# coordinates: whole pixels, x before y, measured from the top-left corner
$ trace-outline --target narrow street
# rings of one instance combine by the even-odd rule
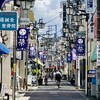
[[[63,81],[60,89],[58,91],[57,85],[56,87],[55,81],[49,81],[48,86],[40,86],[36,89],[32,88],[33,89],[29,89],[29,91],[25,93],[24,97],[24,100],[27,100],[25,98],[27,98],[29,100],[89,100],[89,99],[85,97],[82,91],[78,91],[74,88],[76,87],[71,86],[70,84],[65,81]],[[18,99],[16,100],[21,100],[19,99]]]

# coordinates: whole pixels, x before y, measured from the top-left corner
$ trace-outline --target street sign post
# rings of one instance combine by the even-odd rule
[[[5,31],[16,31],[18,28],[18,17],[17,12],[13,12],[15,11],[7,12],[3,11],[1,12],[0,13],[0,30]]]

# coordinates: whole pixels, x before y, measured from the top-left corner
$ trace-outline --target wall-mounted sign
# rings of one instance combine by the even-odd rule
[[[17,12],[12,12],[14,11],[9,12],[1,11],[0,14],[0,30],[4,31],[2,30],[7,31],[16,31],[18,28],[18,17]]]
[[[86,13],[93,13],[94,11],[94,0],[86,0]]]

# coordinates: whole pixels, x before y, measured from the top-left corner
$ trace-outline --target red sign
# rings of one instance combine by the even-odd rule
[[[94,19],[94,38],[97,38],[97,12],[95,12]]]

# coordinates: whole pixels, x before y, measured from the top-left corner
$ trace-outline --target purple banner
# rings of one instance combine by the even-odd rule
[[[33,46],[29,46],[29,59],[32,59],[36,57],[36,48]]]
[[[85,54],[85,38],[77,38],[76,41],[76,55],[79,56],[84,56]]]
[[[22,51],[27,50],[28,44],[28,37],[29,29],[21,28],[19,28],[17,32],[17,50]]]

